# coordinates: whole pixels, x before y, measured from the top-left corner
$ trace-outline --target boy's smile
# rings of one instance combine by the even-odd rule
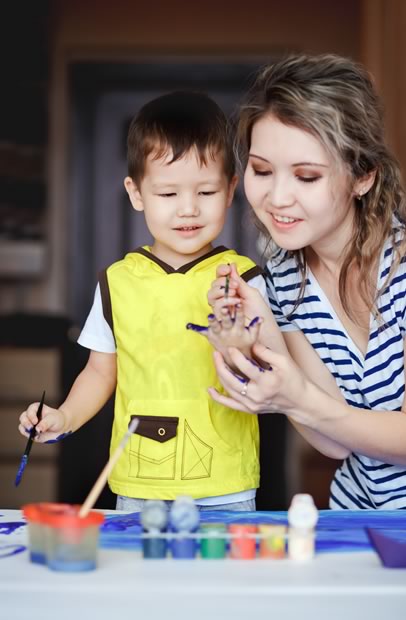
[[[237,179],[233,179],[229,182],[224,172],[222,157],[215,157],[207,152],[205,164],[201,162],[197,151],[193,149],[172,163],[172,152],[168,151],[163,157],[157,158],[153,152],[147,158],[144,176],[138,189],[130,177],[125,178],[125,186],[134,209],[144,212],[147,226],[154,239],[151,250],[154,255],[176,269],[187,263],[203,256],[212,249],[212,242],[220,233],[224,225],[227,209],[231,204]]]

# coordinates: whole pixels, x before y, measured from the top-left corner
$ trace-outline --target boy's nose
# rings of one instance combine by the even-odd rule
[[[188,198],[179,202],[178,209],[178,216],[192,216],[197,215],[199,211],[197,201],[193,198]]]

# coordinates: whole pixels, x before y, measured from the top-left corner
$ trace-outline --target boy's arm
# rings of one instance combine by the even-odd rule
[[[56,441],[66,435],[77,430],[97,413],[112,395],[116,386],[116,354],[91,351],[88,362],[76,379],[66,399],[58,409],[51,408],[45,405],[42,412],[42,418],[36,427],[37,431],[36,441],[41,442]],[[34,402],[20,417],[20,424],[19,429],[22,434],[28,436],[29,429],[38,422],[36,415],[38,404]]]

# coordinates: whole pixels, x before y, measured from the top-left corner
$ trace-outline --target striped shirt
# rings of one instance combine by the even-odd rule
[[[301,330],[332,374],[348,405],[368,410],[387,411],[401,410],[405,389],[404,366],[404,340],[406,325],[406,257],[404,258],[380,297],[377,305],[382,317],[377,319],[371,315],[368,348],[365,357],[348,334],[313,274],[308,270],[303,300],[291,315],[300,290],[301,276],[294,259],[282,250],[268,262],[265,273],[271,308],[282,331]],[[337,471],[330,488],[330,509],[406,509],[406,467],[388,464],[353,452]],[[378,289],[383,286],[390,270],[393,258],[393,244],[389,239],[382,250],[378,274]],[[402,232],[396,231],[396,239],[400,240]]]

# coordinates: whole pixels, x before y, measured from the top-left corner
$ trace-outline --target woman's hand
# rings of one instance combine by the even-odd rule
[[[220,381],[228,393],[228,397],[209,387],[209,392],[213,399],[230,408],[255,414],[264,413],[285,413],[303,424],[310,420],[304,421],[300,411],[309,383],[304,374],[288,355],[277,354],[260,344],[254,344],[253,351],[255,357],[263,367],[258,366],[253,360],[248,359],[236,349],[231,349],[229,353],[233,366],[238,369],[238,373],[248,379],[243,385],[240,379],[229,369],[221,354],[214,352],[214,359],[217,372]]]

